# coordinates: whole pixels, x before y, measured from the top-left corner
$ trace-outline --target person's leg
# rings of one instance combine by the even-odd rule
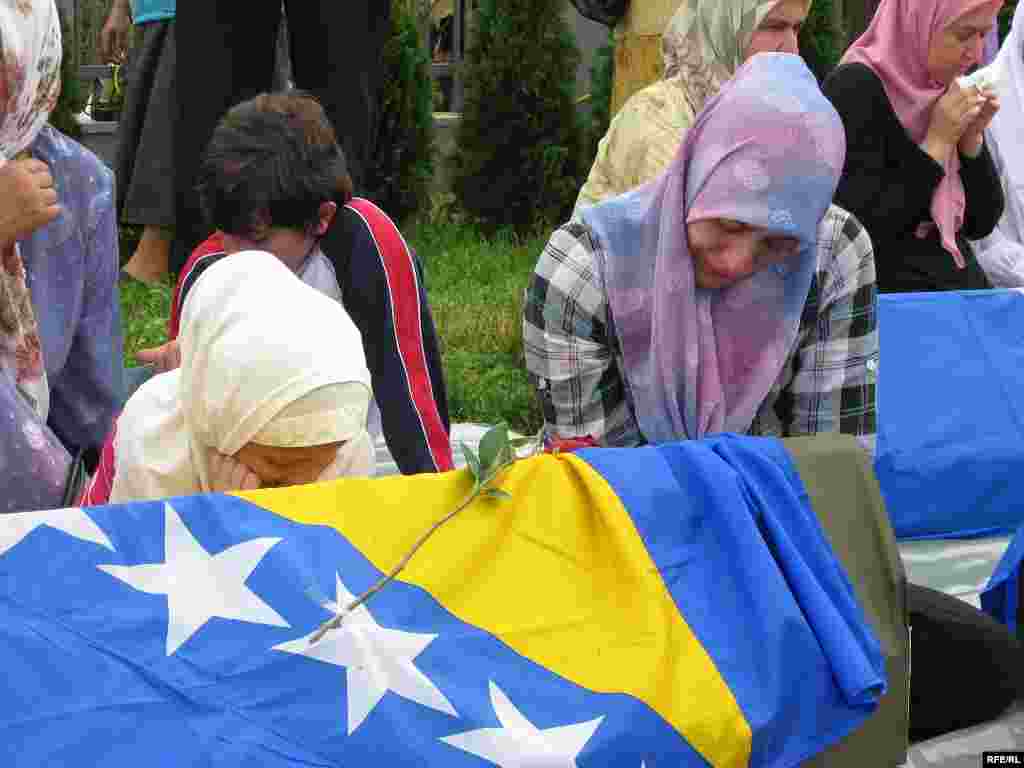
[[[154,225],[147,225],[137,246],[131,257],[123,268],[123,272],[135,279],[148,284],[156,284],[165,277],[168,271],[172,236],[168,230]]]
[[[176,256],[186,255],[210,233],[201,215],[195,190],[196,176],[202,155],[217,123],[230,107],[270,88],[274,71],[276,33],[280,20],[280,0],[217,0],[213,2],[182,2],[177,7],[178,75],[178,118],[175,130],[176,160],[178,166],[176,234],[180,247],[173,249]],[[182,264],[172,264],[177,270]]]
[[[1019,642],[1005,626],[960,600],[925,587],[908,585],[908,608],[911,631],[911,674],[910,741],[918,742],[996,718],[1024,691],[1024,656]]]
[[[366,170],[374,148],[378,110],[378,96],[382,74],[381,51],[390,28],[390,3],[377,0],[352,0],[342,3],[335,0],[287,0],[286,5],[290,35],[294,82],[297,87],[310,92],[320,101],[333,124],[344,152],[357,194],[364,192]]]
[[[176,106],[174,87],[175,59],[174,20],[152,22],[142,25],[140,42],[132,52],[125,85],[125,106],[120,127],[116,163],[118,217],[121,222],[145,227],[140,243],[124,267],[124,273],[144,282],[155,283],[166,275],[168,269],[169,237],[164,230],[174,224],[174,171],[172,130]]]

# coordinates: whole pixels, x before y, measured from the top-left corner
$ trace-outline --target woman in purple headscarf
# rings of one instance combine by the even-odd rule
[[[649,184],[582,211],[581,218],[556,230],[542,254],[527,291],[524,322],[526,364],[542,402],[548,444],[571,448],[584,444],[626,446],[700,438],[720,431],[783,436],[838,431],[874,440],[877,351],[875,270],[870,238],[852,215],[830,204],[844,164],[845,138],[842,122],[799,57],[787,54],[766,53],[753,56],[703,109],[669,169]],[[994,717],[1024,689],[1019,643],[1005,628],[955,598],[914,587],[908,593],[914,644],[910,736],[924,739]],[[949,658],[970,659],[956,686],[947,686]]]
[[[92,154],[45,123],[60,91],[61,35],[55,0],[0,0],[0,293],[0,513],[56,507],[63,499],[72,453],[100,445],[111,424],[114,401],[120,389],[121,334],[116,282],[118,263],[112,175]],[[34,212],[18,202],[27,199]]]
[[[770,52],[753,56],[703,109],[670,167],[651,183],[585,210],[581,219],[556,229],[542,254],[526,293],[524,339],[527,367],[542,404],[549,441],[588,438],[601,445],[627,446],[695,438],[722,431],[787,436],[835,431],[858,435],[870,444],[875,432],[875,387],[878,350],[874,262],[869,237],[853,216],[830,205],[843,166],[845,141],[842,123],[800,57]]]

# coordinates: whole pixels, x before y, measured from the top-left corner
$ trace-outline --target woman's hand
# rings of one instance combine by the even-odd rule
[[[98,53],[102,62],[107,63],[122,63],[126,56],[128,44],[128,34],[131,27],[131,18],[127,0],[113,0],[108,17],[100,33],[98,41]]]
[[[249,467],[232,457],[221,453],[213,449],[207,449],[209,473],[210,492],[226,492],[250,490],[255,490],[261,487],[261,480]]]
[[[9,162],[0,167],[0,243],[11,244],[28,235],[57,218],[61,212],[53,179],[46,164],[36,159],[24,159]]]
[[[959,149],[962,154],[971,158],[977,157],[981,150],[984,139],[984,132],[988,127],[1001,106],[997,95],[990,91],[986,91],[981,94],[985,100],[978,115],[965,131],[959,142]]]
[[[953,150],[959,143],[967,131],[980,116],[987,102],[986,98],[980,94],[976,88],[961,89],[958,84],[954,81],[932,109],[929,127],[922,148],[938,162],[944,164]]]

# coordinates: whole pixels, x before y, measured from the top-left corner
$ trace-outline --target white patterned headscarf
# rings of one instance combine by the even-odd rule
[[[4,119],[0,126],[0,156],[8,161],[31,144],[55,107],[60,93],[61,33],[58,13],[54,0],[1,0],[0,5],[0,40],[3,71],[0,75],[0,106]]]
[[[54,0],[0,0],[0,165],[13,159],[33,142],[55,106],[60,90],[61,38],[59,19]],[[19,389],[45,419],[47,400],[38,330],[21,257],[17,246],[12,244],[0,256],[0,366],[13,371]]]
[[[739,68],[755,31],[780,0],[683,0],[667,26],[663,36],[664,79],[678,79],[695,115],[704,105]]]

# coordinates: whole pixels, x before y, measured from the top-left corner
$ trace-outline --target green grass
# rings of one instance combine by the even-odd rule
[[[405,231],[423,263],[429,299],[441,341],[452,421],[490,423],[505,421],[514,429],[528,434],[536,432],[541,423],[540,411],[523,366],[521,331],[522,296],[529,276],[545,243],[542,237],[519,241],[505,234],[486,241],[469,225],[445,222],[421,224]],[[171,292],[170,284],[152,288],[131,281],[121,289],[126,365],[135,365],[134,352],[164,342]]]
[[[150,287],[136,281],[128,281],[120,286],[123,333],[125,346],[124,353],[125,366],[136,365],[135,352],[142,348],[156,346],[166,341],[166,325],[169,314],[172,289],[170,282],[157,287]]]

